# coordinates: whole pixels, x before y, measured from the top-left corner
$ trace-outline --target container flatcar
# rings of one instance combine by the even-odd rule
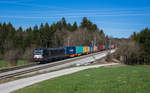
[[[76,46],[76,55],[78,56],[82,55],[83,51],[83,46]]]
[[[111,45],[111,49],[114,49],[116,47],[113,45]]]
[[[84,46],[83,48],[83,52],[84,54],[88,54],[90,51],[90,47],[88,46]]]
[[[93,53],[94,51],[94,46],[90,46],[90,53]]]
[[[106,49],[110,48],[109,47],[106,43],[105,48]]]
[[[98,47],[96,46],[94,46],[94,52],[97,52],[98,51]]]
[[[99,45],[98,47],[98,51],[100,51],[104,50],[104,45]]]
[[[70,57],[74,57],[76,53],[76,47],[72,46],[68,46],[70,47],[64,47],[65,51],[66,51],[66,55]]]

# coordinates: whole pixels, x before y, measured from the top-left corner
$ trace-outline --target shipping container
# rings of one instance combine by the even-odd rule
[[[106,49],[104,44],[103,46],[103,50],[105,50]]]
[[[112,45],[107,46],[109,47],[110,50],[112,47]]]
[[[116,47],[113,45],[112,44],[111,49],[114,49]]]
[[[73,46],[69,47],[64,47],[66,51],[67,56],[68,55],[71,55],[76,53],[76,48]]]
[[[76,54],[80,54],[81,53],[82,55],[83,51],[83,46],[76,46]]]
[[[88,46],[84,46],[83,51],[84,49],[83,53],[85,53],[85,54],[90,52],[90,47]]]
[[[98,51],[100,51],[104,50],[104,45],[99,45],[98,47]]]
[[[94,46],[90,46],[90,51],[91,53],[94,52]]]
[[[90,46],[87,46],[87,50],[89,54],[90,52]]]
[[[107,45],[105,45],[105,49],[108,49],[110,47]]]
[[[98,47],[96,46],[94,46],[94,52],[97,52],[98,51]]]
[[[113,49],[113,45],[110,45],[110,49]]]

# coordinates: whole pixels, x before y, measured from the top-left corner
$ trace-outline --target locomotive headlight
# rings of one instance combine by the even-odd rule
[[[41,55],[34,55],[34,59],[40,59],[44,57]]]
[[[43,56],[41,55],[39,55],[39,58],[43,58]]]

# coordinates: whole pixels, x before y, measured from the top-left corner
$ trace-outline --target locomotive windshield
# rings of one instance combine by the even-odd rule
[[[35,49],[34,52],[34,54],[39,55],[43,54],[43,50],[39,49]]]

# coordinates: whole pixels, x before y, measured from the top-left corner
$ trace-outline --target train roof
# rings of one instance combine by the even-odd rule
[[[37,48],[34,50],[56,50],[65,49],[62,47],[58,47],[60,48]]]

